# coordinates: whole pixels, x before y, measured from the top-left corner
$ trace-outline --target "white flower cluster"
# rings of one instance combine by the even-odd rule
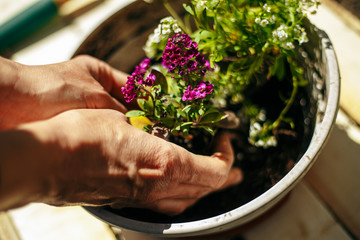
[[[206,8],[213,9],[217,4],[218,6],[219,1],[220,0],[198,0],[196,6],[197,8],[201,10],[202,9]]]
[[[293,30],[299,42],[299,44],[305,43],[309,41],[308,40],[307,34],[304,28],[300,28],[302,27],[298,25],[297,24],[294,30]]]
[[[272,34],[275,41],[277,41],[281,42],[281,45],[286,49],[293,49],[295,48],[294,44],[290,41],[288,41],[288,34],[290,30],[289,31],[289,27],[284,24],[281,25],[281,26],[274,30]]]
[[[249,134],[249,139],[248,139],[250,143],[257,147],[262,147],[264,148],[273,147],[277,146],[277,142],[276,137],[272,135],[266,134],[266,131],[261,123],[261,122],[265,122],[267,118],[265,110],[262,109],[258,114],[255,119],[251,119],[250,123]]]
[[[166,17],[160,21],[160,23],[157,27],[152,34],[150,34],[146,43],[144,47],[144,50],[147,57],[152,58],[154,57],[157,52],[157,47],[161,41],[168,38],[171,33],[178,33],[183,32],[177,23],[177,22],[174,18],[170,17]]]
[[[263,132],[263,128],[261,124],[258,122],[252,119],[249,132],[249,142],[255,146],[257,147],[261,147],[265,148],[265,149],[269,147],[273,147],[277,146],[277,141],[274,135],[259,138],[259,134]]]
[[[318,3],[316,0],[301,0],[299,3],[299,7],[298,11],[302,11],[306,13],[307,12],[316,12],[316,10]]]
[[[284,24],[282,24],[282,25],[273,31],[272,34],[275,41],[279,41],[285,49],[294,49],[295,45],[294,47],[294,43],[288,40],[289,36],[290,35],[294,36],[291,38],[296,39],[297,39],[300,45],[301,44],[309,41],[305,30],[301,28],[301,26],[296,24],[295,28],[293,28],[289,27]]]
[[[284,25],[282,25],[275,30],[274,30],[272,34],[274,38],[279,40],[280,41],[286,41],[288,37],[287,30],[287,26],[283,24]]]
[[[304,29],[302,29],[299,25],[293,26],[289,26],[285,24],[282,24],[274,30],[273,29],[272,35],[276,43],[281,45],[284,49],[293,49],[295,48],[294,44],[294,40],[297,40],[300,44],[304,43],[308,41],[307,35]],[[276,14],[273,13],[272,8],[267,4],[262,5],[262,10],[259,14],[255,19],[255,23],[263,27],[268,27],[269,24],[272,24],[271,27],[278,25],[277,20]],[[317,6],[317,0],[283,0],[286,6],[293,7],[297,7],[297,11],[301,11],[305,14],[313,9]]]
[[[259,24],[260,26],[265,27],[269,24],[274,24],[276,20],[276,16],[272,14],[271,15],[272,10],[271,7],[266,4],[264,4],[263,7],[263,11],[264,11],[261,17],[257,17],[255,20],[255,23]]]

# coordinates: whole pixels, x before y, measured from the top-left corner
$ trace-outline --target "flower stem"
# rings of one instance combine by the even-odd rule
[[[152,116],[156,117],[155,116],[155,108],[156,104],[155,103],[155,99],[150,91],[145,88],[142,88],[152,100],[153,105],[152,112]]]
[[[290,97],[285,107],[281,112],[279,116],[270,127],[271,130],[276,129],[279,125],[291,107],[295,100],[298,90],[298,82],[296,77],[294,75],[293,77],[293,89]]]
[[[169,1],[164,1],[163,6],[164,4],[164,6],[167,10],[177,22],[180,27],[186,32],[184,33],[190,34],[191,32],[184,23],[180,17],[177,13],[168,2]]]

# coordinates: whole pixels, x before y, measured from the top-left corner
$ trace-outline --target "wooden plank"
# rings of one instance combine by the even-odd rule
[[[9,212],[22,240],[65,240],[63,239],[70,240],[115,240],[114,235],[108,225],[94,217],[80,207],[55,207],[44,204],[30,204],[30,205]]]
[[[354,29],[354,26],[360,25],[359,20],[353,17],[354,24],[350,24],[339,15],[335,14],[335,7],[331,7],[328,5],[321,5],[317,14],[309,17],[313,23],[328,34],[334,46],[335,51],[337,55],[341,76],[341,89],[340,106],[345,111],[360,125],[360,94],[358,94],[360,87],[360,83],[359,79],[360,73],[360,55],[358,54],[360,51],[360,33]],[[325,1],[326,3],[331,1]]]
[[[269,240],[288,239],[297,240],[314,239],[340,239],[345,240],[351,238],[341,226],[328,211],[328,209],[322,204],[322,200],[317,198],[316,194],[310,189],[306,182],[300,182],[290,194],[289,198],[285,204],[267,220],[254,227],[243,234],[245,239],[250,240],[265,239]]]
[[[317,161],[309,173],[307,174],[306,179],[310,184],[319,194],[339,218],[356,237],[360,239],[360,190],[359,186],[360,178],[360,128],[355,125],[340,111],[337,121],[337,123],[325,148],[324,148]]]
[[[325,4],[329,9],[330,9],[351,28],[355,31],[359,33],[360,33],[360,21],[355,15],[350,12],[338,2],[335,0],[321,0],[321,3]]]
[[[13,222],[11,216],[6,212],[0,212],[0,240],[20,240],[20,237],[16,227]]]

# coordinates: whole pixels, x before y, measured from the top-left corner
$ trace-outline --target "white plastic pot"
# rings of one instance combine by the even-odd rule
[[[297,51],[304,57],[305,76],[310,82],[308,90],[313,100],[316,119],[316,124],[307,149],[289,173],[276,184],[258,197],[239,207],[219,215],[201,220],[176,223],[156,223],[141,221],[118,215],[106,208],[85,207],[89,212],[100,219],[112,225],[133,231],[163,238],[192,236],[213,234],[231,229],[245,224],[266,212],[282,199],[302,178],[312,166],[324,146],[334,124],[339,104],[340,77],[335,52],[327,35],[308,22],[307,30],[310,41]],[[147,36],[160,19],[169,14],[158,4],[150,5],[140,1],[136,1],[123,9],[111,17],[89,36],[74,55],[89,54],[104,60],[126,72],[130,72],[132,67],[136,65],[143,57],[142,47]],[[181,9],[181,3],[174,8]]]

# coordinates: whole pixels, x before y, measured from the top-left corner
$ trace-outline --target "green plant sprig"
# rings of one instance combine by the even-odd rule
[[[207,0],[195,0],[183,5],[188,14],[185,19],[189,19],[195,23],[197,29],[191,29],[187,20],[182,20],[172,8],[167,0],[163,0],[164,5],[180,28],[191,36],[198,44],[198,49],[203,55],[208,56],[211,67],[217,69],[214,73],[206,75],[203,81],[211,81],[214,89],[214,94],[206,100],[206,104],[212,101],[214,106],[224,106],[218,103],[230,98],[232,103],[245,103],[246,108],[253,109],[258,114],[248,115],[250,124],[249,141],[256,146],[261,147],[275,146],[277,144],[274,134],[283,121],[294,128],[294,122],[286,116],[296,98],[299,88],[307,84],[303,77],[303,71],[295,61],[295,47],[307,41],[307,36],[302,23],[304,18],[316,8],[319,3],[315,0]],[[243,99],[248,88],[260,87],[270,78],[275,77],[280,80],[284,79],[287,67],[290,71],[292,88],[282,110],[274,120],[267,119],[266,115],[261,108]],[[171,121],[175,122],[176,130],[196,126],[210,126],[202,120],[207,116],[198,112],[203,111],[199,106],[204,103],[199,101],[186,107],[178,102],[179,106],[190,111],[187,113],[176,111],[171,107]],[[152,46],[148,52],[156,53],[147,56],[160,59],[167,38],[162,38],[155,45],[153,40],[146,46]],[[179,76],[177,90],[186,85],[182,79],[190,80],[192,76]],[[184,89],[179,92],[184,94]]]

